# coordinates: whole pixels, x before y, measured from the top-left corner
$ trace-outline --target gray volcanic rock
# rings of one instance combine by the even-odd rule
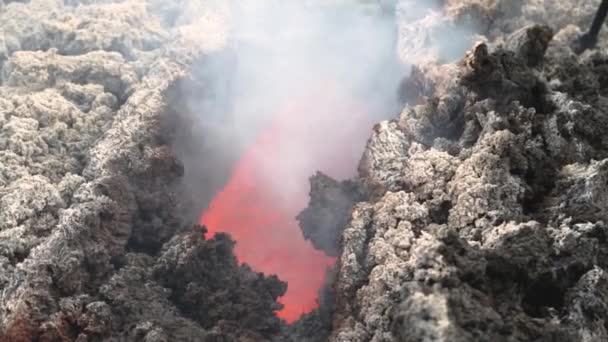
[[[601,32],[600,49],[577,56],[570,49],[570,42],[587,27],[600,0],[544,1],[474,0],[433,2],[435,11],[418,8],[415,1],[380,1],[383,12],[398,6],[398,53],[414,70],[399,90],[406,104],[398,117],[375,125],[359,166],[357,179],[339,182],[319,173],[311,179],[311,202],[299,217],[305,235],[317,247],[338,258],[336,269],[329,273],[327,286],[320,290],[321,307],[288,328],[274,314],[287,285],[274,276],[260,274],[238,263],[233,253],[234,243],[226,234],[204,239],[204,228],[190,225],[189,205],[178,187],[186,169],[171,145],[180,124],[174,107],[181,82],[194,76],[193,66],[211,55],[227,51],[228,26],[222,9],[203,1],[77,0],[0,1],[0,341],[290,341],[373,342],[408,341],[607,341],[608,297],[608,191],[606,185],[608,177],[608,98],[608,29]]]
[[[336,292],[331,342],[376,341],[606,341],[608,294],[605,283],[607,228],[605,167],[608,149],[604,133],[608,130],[603,109],[605,68],[599,66],[606,57],[605,50],[592,51],[579,58],[573,55],[564,39],[551,41],[551,29],[534,25],[516,31],[502,43],[478,44],[456,65],[420,64],[406,84],[417,91],[419,105],[407,105],[398,120],[380,123],[374,131],[361,161],[359,181],[372,187],[372,198],[354,205],[352,215],[343,232],[335,288]],[[577,74],[565,70],[581,70]]]
[[[169,114],[167,96],[196,60],[223,47],[225,38],[221,15],[201,6],[194,10],[188,2],[174,5],[172,23],[161,12],[161,3],[134,1],[33,1],[0,3],[0,341],[253,341],[270,340],[283,326],[273,311],[281,306],[275,300],[285,292],[285,284],[275,277],[267,277],[238,264],[232,251],[234,244],[227,235],[204,240],[204,229],[184,221],[175,187],[185,170],[173,154],[169,139],[173,134],[161,123]],[[204,14],[204,23],[196,22]]]

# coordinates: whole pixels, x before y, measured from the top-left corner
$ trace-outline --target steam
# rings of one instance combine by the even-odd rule
[[[188,113],[186,123],[179,128],[175,149],[185,166],[184,189],[200,207],[194,209],[193,218],[201,212],[228,178],[232,167],[249,146],[267,130],[272,128],[277,148],[274,153],[279,154],[280,164],[269,162],[278,157],[260,153],[255,155],[256,163],[263,174],[263,182],[286,206],[304,208],[308,189],[307,178],[319,170],[339,180],[354,176],[359,159],[374,123],[397,116],[402,106],[397,93],[399,82],[407,75],[410,64],[431,58],[448,60],[460,57],[470,45],[468,38],[473,29],[446,20],[439,0],[367,1],[235,0],[231,1],[207,1],[206,5],[213,6],[216,13],[223,13],[228,24],[228,44],[225,50],[214,55],[207,55],[193,67],[193,81],[184,83],[180,107]]]
[[[191,79],[183,83],[173,106],[183,116],[174,148],[185,168],[183,191],[197,207],[192,209],[191,218],[196,221],[202,212],[210,233],[226,230],[237,239],[236,253],[240,260],[248,263],[258,271],[276,274],[290,284],[284,301],[290,315],[297,314],[297,306],[310,309],[327,267],[333,261],[304,240],[295,218],[307,206],[310,176],[320,171],[336,179],[353,178],[373,124],[382,120],[397,117],[402,106],[398,92],[400,82],[407,76],[409,64],[458,50],[459,40],[452,35],[441,50],[437,43],[445,40],[446,31],[461,35],[444,21],[435,22],[434,18],[443,18],[436,1],[411,2],[377,1],[234,0],[226,2],[205,2],[214,6],[215,13],[223,13],[224,19],[215,22],[227,22],[228,41],[224,50],[205,56],[193,66]],[[316,234],[322,238],[329,233],[325,227],[317,227]]]
[[[400,109],[397,94],[398,83],[407,70],[397,55],[397,30],[394,5],[346,1],[248,0],[214,4],[228,17],[228,46],[226,51],[205,57],[194,68],[193,73],[202,85],[194,92],[192,83],[184,83],[183,90],[189,123],[179,133],[176,150],[186,165],[185,187],[193,198],[209,198],[228,177],[230,166],[263,131],[273,125],[278,125],[277,132],[287,136],[279,141],[282,162],[279,169],[268,170],[268,184],[278,196],[288,199],[301,187],[308,188],[307,178],[319,169],[337,178],[352,177],[373,123],[397,115]],[[343,165],[337,165],[326,152],[337,147],[344,158]],[[260,154],[258,163],[264,168],[266,156]]]

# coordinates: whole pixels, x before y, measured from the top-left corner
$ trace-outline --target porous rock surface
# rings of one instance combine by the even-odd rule
[[[608,245],[607,236],[608,122],[606,30],[602,33],[602,49],[575,56],[568,45],[589,21],[600,0],[544,1],[479,0],[435,1],[440,10],[429,15],[406,11],[398,16],[400,57],[414,66],[411,77],[404,82],[408,104],[398,118],[375,125],[360,164],[358,180],[339,182],[320,174],[312,178],[311,204],[300,217],[306,236],[326,252],[340,257],[323,290],[322,307],[287,329],[273,313],[286,285],[274,276],[265,276],[237,263],[232,251],[234,244],[226,234],[205,240],[202,229],[183,221],[183,204],[174,190],[185,170],[171,148],[172,127],[162,124],[172,112],[167,94],[190,73],[189,67],[209,53],[224,49],[224,17],[202,1],[112,0],[0,0],[0,341],[330,341],[334,342],[401,341],[608,341]],[[447,55],[433,43],[454,28],[481,35],[487,43],[470,47],[475,39],[463,40]],[[407,9],[412,0],[381,2]]]
[[[264,341],[277,334],[282,324],[273,312],[278,306],[276,299],[285,292],[286,285],[274,276],[265,277],[238,263],[232,252],[235,243],[223,234],[205,241],[202,227],[192,227],[180,217],[180,205],[173,188],[185,171],[174,155],[169,140],[171,133],[162,123],[168,112],[166,95],[179,80],[188,75],[190,65],[207,54],[222,48],[225,37],[221,15],[193,2],[32,0],[21,2],[0,2],[0,342],[61,341]]]
[[[476,44],[456,63],[442,64],[437,52],[430,50],[416,56],[419,60],[406,84],[408,103],[398,118],[376,124],[360,164],[358,181],[370,188],[370,198],[355,204],[341,236],[330,341],[334,342],[441,341],[608,341],[608,258],[607,166],[608,162],[607,52],[605,39],[600,48],[577,57],[569,47],[576,33],[586,28],[598,2],[506,1],[446,1],[447,21],[455,22],[465,13],[484,13],[492,19],[478,31],[487,41]]]

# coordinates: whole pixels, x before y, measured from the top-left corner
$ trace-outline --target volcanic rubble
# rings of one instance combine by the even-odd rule
[[[187,2],[107,2],[34,0],[0,5],[0,256],[0,341],[257,341],[271,339],[282,326],[274,313],[277,297],[284,293],[287,285],[274,276],[264,276],[238,263],[232,252],[235,243],[224,234],[205,241],[202,229],[184,223],[174,188],[185,170],[175,157],[167,140],[172,134],[161,122],[170,112],[166,98],[180,78],[186,77],[192,59],[223,47],[221,15],[212,16],[208,10]]]
[[[605,47],[576,56],[568,46],[589,22],[598,1],[444,1],[445,22],[409,21],[400,24],[401,57],[406,59],[416,45],[415,67],[402,88],[409,101],[397,119],[378,123],[373,129],[355,180],[338,182],[320,173],[312,177],[311,203],[299,217],[305,235],[316,247],[340,258],[321,293],[321,307],[288,328],[273,314],[287,285],[274,276],[260,274],[237,262],[230,237],[222,234],[205,240],[202,227],[192,227],[183,213],[189,208],[176,189],[185,170],[172,149],[173,126],[163,124],[173,113],[169,97],[197,60],[225,46],[224,18],[201,2],[51,0],[3,1],[0,9],[0,342],[43,341],[335,341],[607,341],[608,291],[608,212],[608,119],[604,114],[608,109],[608,54]],[[416,42],[434,40],[434,25],[456,25],[473,20],[484,39],[455,63],[444,63]],[[429,32],[429,37],[412,37],[411,32]]]

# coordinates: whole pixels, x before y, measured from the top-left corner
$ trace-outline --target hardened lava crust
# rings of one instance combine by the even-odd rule
[[[376,124],[360,164],[358,182],[370,190],[369,199],[354,205],[350,219],[342,231],[336,278],[333,288],[336,295],[329,342],[431,341],[608,341],[607,205],[608,131],[608,57],[605,38],[598,49],[576,56],[569,45],[588,25],[599,2],[471,1],[447,1],[444,23],[433,21],[436,31],[464,20],[483,19],[485,27],[476,26],[481,39],[454,63],[443,63],[436,50],[420,48],[412,74],[401,86],[408,103],[397,118]],[[416,24],[402,23],[402,56],[408,56],[409,33],[422,31],[429,18],[423,18]]]
[[[196,1],[74,1],[35,0],[0,3],[0,342],[61,341],[260,341],[274,337],[282,325],[274,313],[277,297],[283,294],[287,285],[274,276],[267,277],[238,264],[232,252],[235,243],[225,234],[205,241],[201,227],[191,227],[182,217],[175,186],[185,171],[172,151],[170,139],[173,133],[162,123],[172,111],[166,98],[179,81],[189,76],[189,66],[202,56],[224,48],[225,36],[223,17]]]
[[[600,0],[544,1],[479,0],[429,1],[441,9],[428,14],[407,10],[415,7],[413,0],[377,1],[385,11],[394,7],[400,59],[413,67],[398,92],[405,105],[400,114],[373,127],[355,179],[338,182],[320,173],[311,178],[311,203],[299,217],[304,235],[318,248],[339,257],[321,294],[321,308],[288,327],[273,314],[287,285],[275,276],[260,274],[236,261],[232,239],[224,233],[205,240],[203,227],[191,226],[189,198],[178,191],[186,169],[171,145],[178,129],[180,84],[201,84],[191,67],[212,54],[229,50],[229,15],[215,1],[105,0],[0,1],[0,342],[59,341],[134,341],[157,342],[190,341],[396,342],[491,341],[608,341],[608,291],[608,116],[608,30],[603,30],[598,49],[575,55],[570,44],[590,23]],[[441,48],[448,32],[469,32],[471,39],[462,39],[463,54],[446,56]]]

